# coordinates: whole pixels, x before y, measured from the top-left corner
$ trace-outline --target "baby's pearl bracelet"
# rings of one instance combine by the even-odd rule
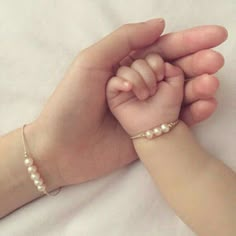
[[[153,128],[144,132],[142,132],[134,136],[129,137],[132,139],[136,139],[141,138],[151,139],[155,137],[157,137],[165,133],[167,133],[174,127],[179,123],[179,120],[176,120],[176,121],[166,124],[161,124],[160,126],[156,127]]]
[[[50,196],[54,196],[58,194],[60,192],[61,188],[59,188],[54,194],[50,193],[46,190],[46,186],[37,169],[36,165],[34,165],[34,160],[29,155],[26,148],[26,142],[25,138],[24,129],[26,125],[23,125],[22,130],[22,137],[24,152],[24,164],[26,167],[31,179],[33,182],[38,191],[43,193],[46,195]]]

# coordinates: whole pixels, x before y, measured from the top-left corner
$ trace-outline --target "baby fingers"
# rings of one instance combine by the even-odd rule
[[[164,79],[165,71],[164,61],[160,55],[155,53],[150,53],[152,54],[148,54],[145,59],[147,63],[154,73],[157,81],[160,81]]]
[[[138,99],[143,100],[149,97],[150,94],[149,91],[148,87],[145,81],[141,75],[138,72],[131,68],[129,67],[123,66],[119,68],[117,72],[117,76],[128,82],[132,85],[132,90],[135,95]]]
[[[157,86],[156,76],[155,75],[153,71],[145,60],[141,59],[138,59],[132,63],[131,68],[133,69],[141,75],[145,83],[149,90],[149,93],[151,96],[155,94]]]
[[[107,88],[107,97],[108,99],[112,99],[118,95],[119,95],[119,93],[123,91],[124,92],[129,92],[132,88],[132,84],[128,81],[127,81],[120,77],[115,76],[113,77],[112,77],[108,83]]]
[[[157,82],[163,80],[165,72],[165,68],[163,59],[157,54],[152,53],[148,55],[145,59],[138,59],[133,62],[130,67],[126,66],[121,66],[118,70],[116,76],[112,78],[109,87],[110,87],[109,92],[109,98],[114,97],[118,95],[120,91],[127,92],[131,90],[136,97],[140,100],[144,100],[151,96],[155,94],[157,90]]]

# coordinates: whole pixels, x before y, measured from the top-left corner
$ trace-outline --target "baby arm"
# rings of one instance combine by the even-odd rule
[[[229,168],[220,161],[210,155],[199,145],[186,125],[180,121],[178,125],[169,132],[159,137],[148,140],[147,138],[133,139],[136,152],[144,164],[167,201],[180,217],[199,235],[230,236],[236,235],[236,174]],[[111,110],[128,134],[132,136],[164,123],[174,122],[178,118],[183,96],[183,75],[179,68],[163,62],[159,55],[153,54],[142,60],[135,61],[130,67],[120,67],[116,76],[109,81],[107,88],[107,97],[109,106]]]

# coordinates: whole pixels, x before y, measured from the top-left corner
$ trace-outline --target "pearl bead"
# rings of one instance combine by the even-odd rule
[[[37,173],[32,173],[30,176],[32,180],[39,180],[40,179],[40,175]]]
[[[162,132],[165,133],[166,133],[170,131],[170,126],[169,128],[168,124],[162,124],[161,127]]]
[[[30,165],[27,169],[29,174],[30,173],[31,175],[31,173],[35,173],[37,171],[37,167],[33,165],[31,167]]]
[[[147,139],[152,139],[153,137],[153,132],[150,130],[149,130],[145,132],[145,135]]]
[[[159,136],[163,133],[162,132],[161,128],[155,128],[154,127],[153,132],[155,136]]]
[[[37,186],[38,191],[43,192],[44,192],[46,188],[44,184],[40,185]]]
[[[33,164],[33,159],[29,157],[25,159],[24,162],[25,166],[29,167],[30,166]]]
[[[34,180],[34,185],[37,186],[43,185],[43,180],[41,178],[37,180]]]

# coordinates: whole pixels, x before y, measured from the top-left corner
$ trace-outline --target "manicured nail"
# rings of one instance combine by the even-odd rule
[[[151,19],[145,22],[150,23],[153,21],[155,21],[160,23],[164,23],[166,21],[162,18],[154,18],[156,19]]]
[[[162,22],[166,21],[163,19],[165,18],[157,18],[157,21]]]

